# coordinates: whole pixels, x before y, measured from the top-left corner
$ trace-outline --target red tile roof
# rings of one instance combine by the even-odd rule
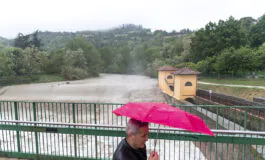
[[[170,66],[165,66],[158,68],[155,70],[162,71],[176,71],[177,69],[177,68]]]
[[[189,68],[184,67],[186,68],[181,68],[177,70],[176,71],[171,73],[171,74],[178,75],[197,75],[201,73],[199,71],[195,71]]]

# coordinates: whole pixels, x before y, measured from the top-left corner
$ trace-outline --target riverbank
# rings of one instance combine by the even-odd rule
[[[264,86],[260,86],[238,85],[231,85],[211,83],[207,82],[208,83],[202,83],[198,82],[198,88],[200,89],[207,90],[211,90],[214,92],[223,94],[230,95],[241,98],[246,99],[252,101],[254,97],[265,97],[265,89],[261,88]],[[259,87],[261,87],[260,88],[256,88]]]

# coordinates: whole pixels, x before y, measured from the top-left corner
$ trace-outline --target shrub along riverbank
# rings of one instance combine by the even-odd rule
[[[49,75],[45,74],[47,75],[39,75],[21,76],[11,76],[1,77],[0,80],[0,87],[3,86],[12,85],[21,84],[38,83],[53,82],[66,80],[61,75],[55,74]]]

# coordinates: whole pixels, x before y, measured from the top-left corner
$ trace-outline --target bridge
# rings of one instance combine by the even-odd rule
[[[112,159],[112,155],[119,142],[125,135],[124,129],[128,118],[115,116],[111,111],[123,105],[114,103],[85,103],[67,102],[7,101],[0,101],[0,156],[30,159]],[[221,106],[199,105],[172,104],[174,106],[201,117],[210,128],[215,133],[214,137],[201,134],[187,132],[179,129],[164,127],[159,128],[155,125],[151,124],[149,138],[147,145],[148,152],[152,151],[155,139],[158,139],[157,148],[161,159],[173,159],[177,160],[182,159],[186,160],[195,159],[206,159],[210,160],[217,159],[227,160],[232,159],[248,160],[265,158],[265,142],[264,138],[265,134],[265,122],[262,110],[258,113],[254,112],[257,108],[261,108],[263,106]],[[158,129],[160,134],[157,135]]]

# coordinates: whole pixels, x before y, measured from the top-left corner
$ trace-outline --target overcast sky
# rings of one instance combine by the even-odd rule
[[[130,23],[143,25],[144,28],[149,28],[153,30],[158,29],[169,31],[175,30],[178,31],[184,28],[188,28],[194,30],[204,27],[209,21],[218,22],[219,19],[225,20],[232,16],[237,19],[248,16],[256,19],[265,13],[265,0],[1,0],[0,11],[0,36],[7,38],[15,38],[19,32],[26,34],[32,33],[36,30],[45,31],[73,31],[108,29],[123,24]]]

